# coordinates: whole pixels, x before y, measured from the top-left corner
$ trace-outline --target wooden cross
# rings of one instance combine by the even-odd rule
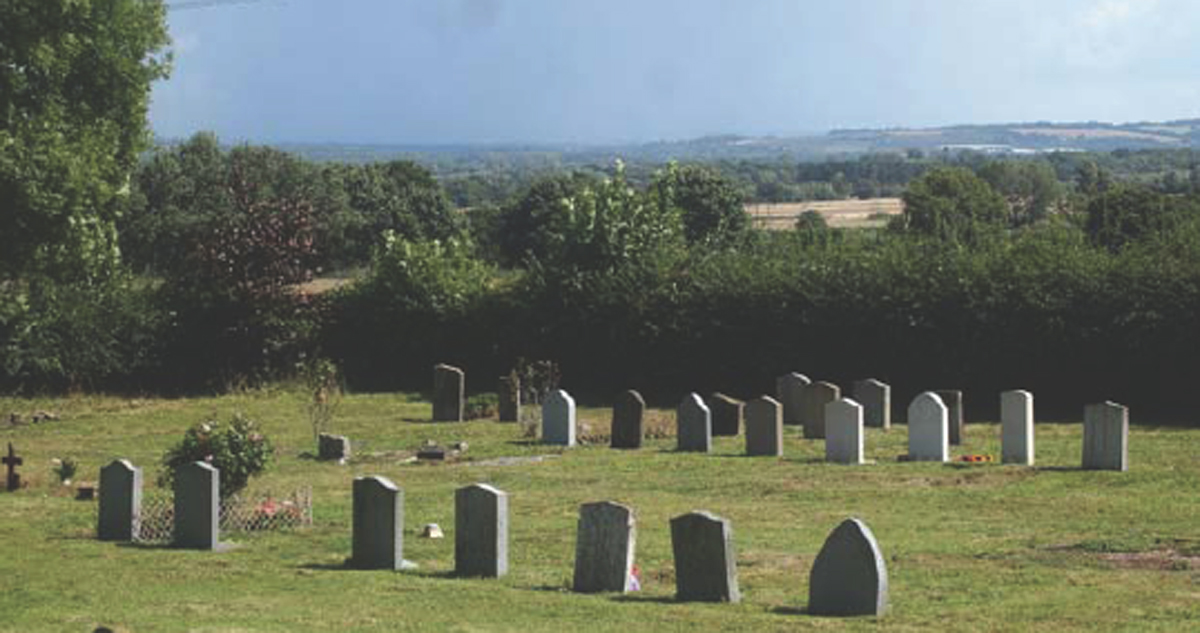
[[[0,462],[7,466],[7,490],[11,492],[20,489],[20,476],[15,472],[16,466],[23,465],[23,458],[16,456],[13,446],[10,442],[8,445],[8,455],[0,459]]]

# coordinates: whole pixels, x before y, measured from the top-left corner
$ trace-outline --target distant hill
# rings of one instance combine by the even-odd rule
[[[1116,124],[1099,122],[1059,123],[1046,122],[953,126],[929,128],[840,129],[823,134],[790,137],[721,135],[678,141],[601,145],[557,144],[492,144],[432,145],[311,143],[285,143],[276,146],[315,161],[368,162],[409,158],[432,166],[438,171],[457,171],[463,164],[479,165],[494,161],[524,164],[530,168],[606,164],[617,158],[654,162],[672,160],[747,160],[785,158],[796,160],[820,160],[871,153],[916,150],[927,153],[937,151],[975,151],[997,154],[1026,154],[1057,151],[1095,151],[1200,148],[1200,118],[1161,122],[1144,122]]]

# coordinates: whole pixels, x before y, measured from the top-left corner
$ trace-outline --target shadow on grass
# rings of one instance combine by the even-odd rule
[[[613,596],[612,601],[617,602],[640,603],[651,604],[649,603],[662,604],[685,604],[685,602],[677,600],[674,596],[666,596],[638,595],[635,593],[627,593]]]
[[[807,615],[811,615],[806,608],[796,607],[781,606],[779,607],[774,607],[770,609],[771,613],[779,615],[790,615],[794,616]]]

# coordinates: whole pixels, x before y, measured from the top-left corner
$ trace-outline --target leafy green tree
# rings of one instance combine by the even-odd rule
[[[1124,184],[1115,186],[1092,199],[1087,208],[1085,230],[1093,244],[1117,251],[1129,244],[1155,236],[1161,236],[1173,230],[1190,218],[1196,218],[1197,212],[1193,205],[1185,198],[1163,194],[1143,185]]]
[[[577,172],[543,178],[535,182],[518,198],[503,206],[498,219],[497,240],[501,263],[508,266],[520,266],[530,257],[543,260],[548,258],[553,244],[563,241],[568,222],[566,201],[577,195],[587,188],[597,186],[596,178]]]
[[[1062,187],[1052,166],[1047,162],[1025,160],[1017,161],[990,161],[980,167],[976,173],[1006,199],[1009,208],[1008,223],[1011,227],[1023,226],[1045,219],[1049,214],[1052,208],[1063,196]]]
[[[149,140],[146,118],[151,83],[168,75],[170,58],[164,49],[169,43],[163,2],[156,0],[7,0],[0,4],[0,149],[0,199],[7,205],[0,217],[0,230],[6,244],[0,251],[0,276],[15,278],[39,272],[60,280],[85,279],[112,271],[119,260],[115,224],[125,202],[128,176]]]
[[[1006,223],[1007,207],[1004,200],[991,186],[968,169],[959,167],[941,167],[930,171],[912,182],[903,195],[905,208],[903,213],[892,226],[911,233],[933,237],[950,242],[973,244],[1003,229]]]
[[[673,162],[656,176],[651,185],[655,194],[667,205],[677,207],[681,214],[685,238],[692,244],[714,245],[731,243],[744,234],[750,225],[749,217],[745,210],[742,198],[736,186],[713,168],[699,165],[679,165]]]

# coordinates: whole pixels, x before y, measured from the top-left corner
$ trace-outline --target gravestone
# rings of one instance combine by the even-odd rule
[[[434,369],[433,421],[463,422],[464,409],[465,379],[464,372],[460,369],[446,364],[437,364]]]
[[[746,454],[750,456],[772,456],[781,457],[783,453],[783,428],[782,407],[780,403],[767,396],[762,396],[747,403],[745,407],[746,429]]]
[[[885,562],[877,542],[869,527],[858,519],[847,519],[828,536],[810,571],[808,614],[824,616],[883,616],[888,608],[888,580]]]
[[[741,431],[744,403],[719,392],[711,394],[707,403],[711,413],[712,431],[712,436],[737,436]]]
[[[801,424],[802,414],[803,390],[811,381],[807,376],[794,372],[776,378],[776,400],[782,405],[783,424],[792,425]]]
[[[646,405],[643,398],[637,391],[628,390],[618,395],[614,404],[612,412],[611,437],[611,447],[617,449],[636,449],[641,447],[644,435],[644,414]]]
[[[520,418],[521,405],[520,398],[520,379],[513,374],[499,377],[498,386],[498,418],[500,422],[518,422]]]
[[[873,378],[854,382],[851,397],[863,407],[863,414],[864,426],[874,428],[891,429],[891,391],[889,385]]]
[[[352,486],[353,497],[352,520],[352,555],[349,562],[352,567],[363,569],[404,569],[412,566],[403,559],[404,493],[388,478],[379,476],[355,477]]]
[[[840,389],[837,385],[822,381],[807,385],[802,391],[801,422],[803,426],[803,436],[807,439],[824,439],[826,435],[825,405],[841,398]]]
[[[20,476],[16,471],[17,466],[23,465],[23,458],[16,455],[13,445],[9,442],[7,455],[0,460],[6,467],[7,471],[6,478],[6,487],[7,491],[12,492],[17,490],[21,487]]]
[[[940,397],[935,392],[926,392],[917,396],[908,407],[908,431],[909,459],[915,461],[938,461],[945,462],[949,460],[948,411]]]
[[[740,602],[735,555],[732,542],[732,529],[729,521],[705,511],[695,511],[673,518],[670,523],[677,591],[676,598],[681,601],[732,602]]]
[[[177,547],[191,549],[214,550],[219,548],[220,485],[218,469],[205,462],[196,461],[176,468],[174,480],[173,544]]]
[[[322,460],[331,460],[340,461],[349,459],[351,455],[351,449],[350,442],[347,437],[321,433],[318,437],[318,457]]]
[[[1001,396],[1002,462],[1032,466],[1035,462],[1033,394],[1022,390],[1006,391]]]
[[[1083,470],[1105,470],[1128,471],[1128,408],[1112,402],[1105,402],[1086,406],[1084,417],[1083,450]]]
[[[827,403],[825,412],[826,424],[826,462],[860,465],[864,463],[864,416],[863,407],[856,401],[846,398]]]
[[[947,409],[949,444],[958,446],[962,444],[964,432],[963,392],[959,390],[939,390],[934,392],[938,395]]]
[[[133,466],[128,460],[115,460],[100,470],[100,496],[97,533],[100,541],[134,541],[140,536],[142,488],[143,482],[141,469]]]
[[[506,493],[488,485],[476,484],[455,490],[455,575],[470,577],[499,577],[507,574],[508,558],[508,499]]]
[[[576,445],[576,407],[573,398],[565,391],[560,389],[555,391],[548,396],[542,407],[542,442],[549,444],[571,447]]]
[[[626,592],[632,589],[632,571],[635,553],[636,530],[634,514],[631,509],[623,505],[607,501],[582,505],[578,522],[573,590],[581,593],[604,592]]]
[[[691,393],[684,397],[677,409],[677,450],[685,452],[711,452],[711,413],[698,394]]]

